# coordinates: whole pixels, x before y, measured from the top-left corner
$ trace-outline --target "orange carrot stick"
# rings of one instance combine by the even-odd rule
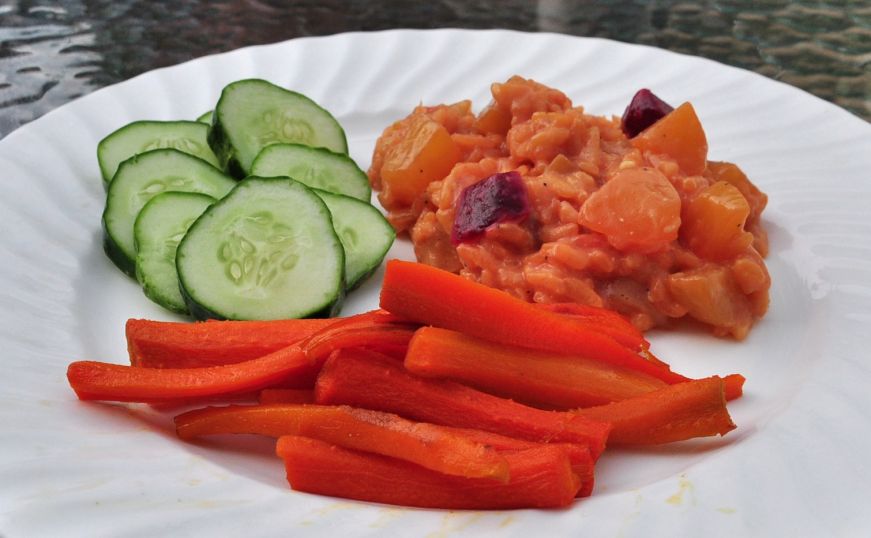
[[[724,391],[727,401],[730,401],[739,398],[743,395],[743,386],[746,380],[745,376],[738,374],[731,374],[723,377],[724,387]]]
[[[485,393],[455,382],[420,378],[412,375],[395,361],[361,353],[357,350],[345,349],[328,359],[318,377],[315,389],[315,401],[320,404],[343,404],[395,413],[411,419],[442,425],[481,429],[536,441],[551,441],[575,443],[587,446],[595,460],[604,449],[609,429],[607,424],[586,419],[569,412],[543,411]]]
[[[416,507],[450,509],[498,509],[562,507],[571,503],[580,487],[580,481],[573,473],[566,453],[561,448],[544,445],[504,456],[510,468],[510,480],[506,483],[483,478],[466,478],[446,475],[394,458],[346,449],[304,437],[286,436],[279,439],[276,452],[284,461],[288,481],[294,490],[365,501]]]
[[[649,445],[673,442],[698,437],[724,435],[736,427],[726,409],[723,380],[717,376],[668,386],[662,389],[630,399],[606,405],[578,410],[581,416],[610,423],[614,427],[608,440],[611,445]]]
[[[663,381],[634,370],[580,357],[503,345],[473,337],[454,331],[431,327],[423,327],[417,330],[409,345],[404,364],[410,372],[423,377],[448,378],[468,384],[490,393],[541,406],[566,409],[606,404],[653,391],[666,385]]]
[[[729,401],[739,398],[743,395],[743,386],[746,380],[744,376],[740,374],[729,374],[723,378],[724,384],[725,398]],[[649,349],[646,349],[641,353],[648,358],[651,362],[662,365],[664,368],[668,368],[667,364],[657,358]],[[686,380],[690,380],[688,377]]]
[[[372,311],[344,318],[275,320],[263,321],[210,321],[191,323],[155,321],[135,319],[127,320],[126,332],[130,362],[133,366],[160,368],[188,368],[236,363],[262,356],[320,333],[328,327],[345,328],[350,325],[361,328],[385,324],[402,324],[398,317],[381,310]]]
[[[460,331],[473,336],[505,344],[579,355],[639,371],[671,384],[687,379],[647,360],[600,331],[594,326],[587,325],[581,320],[542,309],[497,289],[491,288],[437,268],[418,263],[392,260],[387,263],[380,299],[382,308],[402,317],[422,324]]]
[[[585,323],[595,327],[630,349],[637,350],[649,348],[649,343],[638,329],[619,313],[603,308],[576,303],[554,303],[552,304],[535,304],[539,307],[551,312],[569,316],[574,316],[580,319]]]
[[[314,403],[314,392],[310,389],[279,389],[264,389],[260,391],[258,398],[259,404],[310,404]]]
[[[343,406],[335,406],[278,404],[271,405],[211,407],[191,411],[175,417],[177,433],[183,440],[205,435],[236,433],[249,433],[279,437],[283,435],[298,435],[315,439],[346,448],[398,458],[441,473],[471,478],[476,477],[507,481],[509,471],[507,461],[493,449],[437,425],[414,422],[393,414]]]
[[[141,402],[175,401],[239,393],[261,389],[295,376],[310,377],[316,368],[316,364],[299,345],[292,345],[259,358],[239,363],[208,367],[169,369],[136,367],[92,361],[81,361],[70,363],[66,377],[80,400],[95,400]]]
[[[284,348],[259,358],[227,365],[195,368],[143,368],[88,361],[73,362],[68,369],[68,381],[80,399],[143,402],[152,403],[170,400],[186,400],[255,391],[281,384],[297,387],[313,386],[313,379],[328,354],[337,348],[365,346],[382,341],[408,341],[412,330],[392,323],[373,323],[373,318],[380,316],[369,313],[345,319],[331,325],[302,342]]]
[[[129,319],[126,324],[127,345],[131,366],[156,368],[191,368],[235,363],[259,357],[298,342],[336,322],[336,319],[304,319],[261,321],[240,321],[172,322],[137,319]]]
[[[567,443],[545,443],[549,446],[556,446],[561,447],[567,452],[573,471],[581,480],[582,484],[577,494],[578,498],[590,496],[594,487],[595,477],[595,463],[587,446]],[[516,438],[476,429],[449,427],[443,426],[447,429],[474,441],[490,447],[503,454],[512,453],[539,446],[543,443]]]
[[[309,356],[324,358],[335,350],[353,347],[357,347],[378,353],[379,355],[396,356],[394,350],[399,348],[406,349],[409,342],[413,336],[415,330],[409,325],[385,325],[370,327],[331,327],[315,335],[306,341],[306,349]]]

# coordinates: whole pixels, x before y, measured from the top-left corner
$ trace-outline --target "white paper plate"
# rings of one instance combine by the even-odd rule
[[[706,60],[602,40],[500,31],[438,30],[336,35],[244,49],[158,70],[86,96],[18,130],[0,142],[1,193],[0,198],[0,324],[0,534],[4,536],[171,536],[190,535],[323,536],[386,535],[651,536],[852,536],[871,533],[866,497],[871,483],[871,372],[866,341],[871,313],[871,126],[850,114],[794,88]],[[713,159],[736,161],[771,198],[766,218],[771,237],[772,307],[745,342],[737,343],[699,334],[652,334],[654,349],[684,374],[739,373],[747,375],[746,396],[730,406],[739,429],[723,439],[608,454],[601,461],[595,495],[561,511],[455,512],[401,509],[290,492],[270,443],[242,442],[210,446],[180,443],[165,427],[166,417],[136,408],[79,403],[65,382],[66,364],[77,359],[126,360],[123,325],[128,317],[170,318],[145,298],[135,283],[116,270],[101,252],[100,221],[104,192],[94,155],[98,139],[132,120],[194,118],[213,106],[224,83],[247,77],[261,77],[305,93],[332,111],[347,129],[352,156],[365,168],[378,132],[419,103],[443,103],[471,97],[478,109],[487,103],[489,85],[516,73],[558,87],[593,114],[619,114],[636,89],[648,86],[670,103],[692,100],[706,129]],[[376,305],[379,274],[346,305],[345,314]],[[410,257],[409,245],[398,242],[392,255]]]

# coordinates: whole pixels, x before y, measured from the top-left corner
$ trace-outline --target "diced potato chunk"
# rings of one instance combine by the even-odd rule
[[[758,218],[767,204],[767,195],[759,190],[749,179],[739,167],[732,163],[726,162],[708,161],[708,168],[713,178],[717,181],[726,181],[738,189],[750,205],[751,213],[751,218]]]
[[[504,108],[495,102],[491,102],[487,107],[482,110],[476,119],[476,125],[479,130],[485,133],[498,134],[504,136],[511,127],[512,117],[510,111]]]
[[[744,225],[750,212],[750,206],[737,187],[724,181],[720,181],[705,188],[686,204],[683,217],[682,235],[687,245],[695,253],[701,257],[712,260],[722,260],[731,258],[747,250],[753,241],[753,235],[745,231]]]
[[[579,223],[606,236],[609,243],[619,250],[651,253],[664,249],[669,243],[677,238],[681,220],[681,201],[678,193],[666,177],[654,168],[635,168],[620,171],[610,179],[583,204],[579,217]]]
[[[411,205],[426,189],[430,182],[444,178],[460,158],[460,151],[448,132],[443,126],[424,115],[419,115],[411,120],[406,137],[393,146],[385,156],[380,175],[383,186],[382,197],[402,205]]]
[[[701,174],[705,169],[707,162],[707,153],[708,147],[705,133],[692,105],[688,102],[683,104],[632,139],[632,144],[643,151],[667,156],[675,160],[688,175]]]
[[[731,334],[738,339],[743,339],[751,327],[753,316],[748,300],[734,280],[728,268],[716,265],[712,265],[693,270],[672,274],[667,279],[667,286],[674,299],[686,308],[689,314],[696,319],[714,326],[715,332],[722,335]]]
[[[768,252],[768,241],[767,234],[761,223],[761,215],[767,204],[768,197],[754,185],[739,167],[733,163],[708,161],[708,171],[715,181],[726,181],[736,187],[747,201],[750,207],[750,213],[744,228],[754,235],[753,248],[764,257]]]

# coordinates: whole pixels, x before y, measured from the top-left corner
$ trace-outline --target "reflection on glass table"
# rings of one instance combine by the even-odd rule
[[[545,31],[639,43],[709,58],[778,79],[833,102],[868,120],[871,116],[871,72],[866,65],[871,48],[871,5],[860,3],[837,6],[812,1],[744,0],[690,2],[622,0],[613,2],[590,0],[483,0],[472,4],[461,0],[436,0],[428,3],[325,0],[289,3],[272,0],[253,2],[182,0],[171,5],[133,0],[106,3],[72,0],[55,3],[12,1],[0,6],[0,136],[79,96],[153,69],[236,48],[305,36],[399,28],[506,28],[524,31]]]

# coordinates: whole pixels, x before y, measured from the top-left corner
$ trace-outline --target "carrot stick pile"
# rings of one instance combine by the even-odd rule
[[[216,434],[256,434],[277,438],[276,453],[283,460],[288,481],[294,490],[374,502],[443,509],[497,509],[565,506],[593,492],[595,462],[608,446],[659,444],[724,434],[735,428],[725,402],[741,395],[744,378],[738,374],[694,380],[680,375],[650,353],[649,344],[631,324],[613,312],[580,305],[534,305],[427,265],[388,261],[379,310],[339,319],[249,322],[215,321],[191,324],[130,319],[126,328],[130,366],[92,361],[73,362],[68,369],[68,380],[79,399],[164,404],[201,404],[220,400],[252,403],[202,407],[176,416],[176,432],[183,441]]]

